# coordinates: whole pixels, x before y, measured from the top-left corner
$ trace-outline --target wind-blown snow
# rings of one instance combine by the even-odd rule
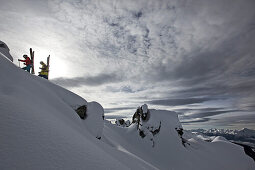
[[[44,79],[30,74],[14,65],[3,53],[0,53],[0,124],[0,169],[116,169],[202,169],[255,169],[253,160],[245,154],[242,148],[227,141],[220,138],[216,138],[211,142],[205,142],[193,134],[184,134],[184,139],[177,131],[181,125],[175,112],[160,110],[148,109],[147,104],[142,107],[143,111],[142,113],[146,115],[146,119],[141,119],[139,123],[133,123],[128,127],[117,126],[103,120],[103,116],[104,112],[102,106],[96,102],[88,102],[79,96]],[[83,105],[87,105],[87,116],[85,120],[81,119],[75,111],[76,108]]]

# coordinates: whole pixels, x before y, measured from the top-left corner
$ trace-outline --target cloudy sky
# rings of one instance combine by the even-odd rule
[[[255,129],[255,0],[249,0],[98,0],[0,0],[0,39],[8,44],[14,59],[14,63],[18,66],[17,60],[32,47],[35,51],[36,73],[40,60],[46,61],[46,57],[51,53],[50,81],[62,86],[82,96],[88,101],[98,101],[105,109],[106,118],[122,117],[127,118],[132,116],[138,106],[146,102],[150,108],[173,110],[177,112],[185,128],[227,128],[238,129],[246,127]]]

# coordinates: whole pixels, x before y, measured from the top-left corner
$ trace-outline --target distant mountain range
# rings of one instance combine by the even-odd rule
[[[254,148],[255,148],[255,130],[249,129],[248,128],[244,128],[240,130],[222,129],[217,129],[213,128],[215,129],[204,130],[206,129],[197,129],[187,130],[187,131],[198,134],[202,135],[211,136],[222,136],[231,141],[239,143],[248,145]]]

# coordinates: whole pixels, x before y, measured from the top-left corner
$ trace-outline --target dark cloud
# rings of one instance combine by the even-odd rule
[[[182,113],[184,114],[179,114],[179,116],[181,123],[186,124],[184,125],[189,125],[193,124],[198,125],[199,123],[208,122],[209,125],[211,122],[217,120],[215,121],[219,120],[215,118],[211,118],[212,116],[223,115],[223,114],[226,115],[229,113],[239,112],[243,112],[240,110],[224,110],[224,108],[203,108],[199,109],[179,109],[178,111],[184,112]],[[232,122],[228,122],[229,125]]]
[[[229,79],[235,76],[241,76],[241,74],[247,76],[251,76],[254,71],[254,67],[250,65],[249,61],[254,62],[254,58],[251,57],[247,54],[251,53],[255,53],[255,50],[251,50],[247,51],[241,48],[248,48],[244,46],[251,46],[244,43],[247,42],[255,42],[255,32],[251,32],[250,35],[251,36],[244,40],[240,40],[240,36],[247,32],[244,31],[234,37],[230,37],[229,39],[224,41],[220,43],[215,47],[210,49],[195,49],[185,54],[185,57],[182,57],[183,60],[181,62],[177,63],[169,59],[168,62],[163,65],[159,63],[153,67],[155,76],[151,77],[158,81],[181,80],[183,85],[187,86],[194,85],[198,82],[201,84],[214,82],[217,81],[223,81],[224,76]],[[240,75],[237,74],[242,71]],[[226,77],[228,75],[231,77]]]
[[[186,115],[181,115],[179,116],[180,120],[181,123],[187,126],[190,125],[194,126],[195,124],[198,128],[200,123],[205,123],[206,121],[208,125],[217,127],[218,126],[224,126],[228,127],[233,126],[238,127],[237,125],[242,123],[244,125],[245,122],[249,124],[254,124],[252,127],[253,128],[255,127],[254,121],[255,115],[251,116],[244,115],[240,116],[225,117],[224,119],[218,118],[212,118],[212,116],[215,116],[224,114],[225,116],[229,114],[227,113],[239,112],[239,113],[244,111],[238,110],[227,110],[215,111],[210,111],[215,109],[213,108],[208,108],[208,109],[207,113],[206,110],[207,108],[203,109],[201,109],[195,110],[196,111],[194,113]],[[194,111],[194,110],[190,110],[193,111]],[[250,125],[248,126],[251,127]]]
[[[186,98],[182,99],[169,99],[155,100],[147,101],[148,104],[158,105],[167,106],[175,106],[186,105],[191,104],[202,103],[206,101],[215,100],[212,98]]]
[[[205,96],[209,96],[213,97],[214,96],[221,96],[221,98],[226,98],[223,96],[225,96],[229,87],[223,84],[213,84],[209,85],[201,83],[197,86],[198,85],[194,85],[180,90],[177,90],[171,93],[173,93],[177,96],[189,97],[193,96],[194,97]]]
[[[52,81],[52,82],[65,87],[79,87],[84,85],[89,86],[99,86],[105,84],[117,82],[119,82],[123,79],[114,73],[112,74],[101,73],[101,74],[94,76],[87,77],[83,77],[65,78],[58,78],[50,80]]]
[[[200,118],[196,120],[195,120],[179,121],[183,124],[187,124],[198,123],[207,122],[211,120],[211,118]]]
[[[227,117],[224,119],[220,119],[213,123],[218,126],[230,126],[239,127],[237,126],[242,125],[242,127],[246,127],[244,126],[246,125],[253,128],[254,130],[255,128],[255,114],[240,114],[242,115],[230,116],[232,117]]]
[[[214,116],[222,114],[237,112],[241,111],[239,110],[225,110],[221,111],[217,111],[201,112],[188,115],[186,115],[182,116],[183,119],[192,118],[201,118]]]
[[[210,111],[214,111],[221,110],[224,108],[219,108],[221,107],[217,108],[202,108],[198,109],[200,108],[196,109],[192,109],[188,108],[184,109],[175,109],[175,111],[180,112],[193,112],[194,111],[199,112]]]
[[[201,128],[201,127],[206,129],[211,128],[228,128],[235,129],[248,128],[255,129],[255,114],[239,114],[241,115],[223,117],[225,118],[224,119],[220,118],[216,119],[208,118],[204,118],[190,119],[181,121],[184,125],[185,127],[190,128]],[[203,125],[200,124],[203,123]]]
[[[255,54],[255,48],[252,47],[255,42],[255,29],[254,25],[255,17],[254,12],[248,11],[251,12],[250,19],[245,22],[247,23],[242,22],[242,24],[237,24],[232,28],[237,31],[227,35],[222,34],[222,37],[217,40],[213,38],[208,40],[208,41],[200,46],[195,47],[188,51],[187,50],[178,62],[171,59],[166,60],[165,64],[159,63],[154,64],[151,68],[152,76],[148,77],[152,81],[159,81],[176,82],[177,86],[182,87],[179,89],[169,91],[168,95],[177,98],[187,98],[202,97],[228,100],[227,99],[234,101],[232,104],[225,106],[239,109],[243,109],[247,105],[252,105],[254,102],[255,89],[254,72],[255,57],[251,57]],[[217,28],[221,28],[218,33],[214,33],[216,37],[219,36],[221,31],[228,30],[230,25],[226,24],[227,25],[222,24]],[[173,106],[178,104],[169,102],[169,103],[159,100],[156,104],[162,103],[166,106]],[[247,13],[238,13],[237,17],[245,16]],[[255,6],[254,2],[250,1],[249,2],[251,6]],[[250,111],[255,108],[249,107]],[[223,20],[226,19],[223,15]]]

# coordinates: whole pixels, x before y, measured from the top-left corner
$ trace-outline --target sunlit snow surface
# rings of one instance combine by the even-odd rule
[[[188,144],[183,145],[180,137],[175,129],[181,127],[177,115],[173,112],[158,110],[147,108],[150,112],[150,119],[141,123],[146,135],[143,139],[139,134],[136,123],[126,127],[119,127],[101,119],[103,112],[103,108],[99,103],[93,102],[88,102],[84,99],[73,93],[49,82],[49,81],[28,73],[14,65],[14,64],[0,53],[0,155],[0,169],[119,169],[202,169],[255,169],[254,161],[244,153],[243,148],[220,138],[216,138],[211,142],[206,142],[200,138],[193,134],[184,134]],[[87,119],[83,120],[78,116],[74,109],[82,105],[87,105],[88,109],[88,115]],[[149,129],[157,128],[161,125],[160,132],[155,135],[150,134]],[[96,139],[101,135],[101,139]]]

